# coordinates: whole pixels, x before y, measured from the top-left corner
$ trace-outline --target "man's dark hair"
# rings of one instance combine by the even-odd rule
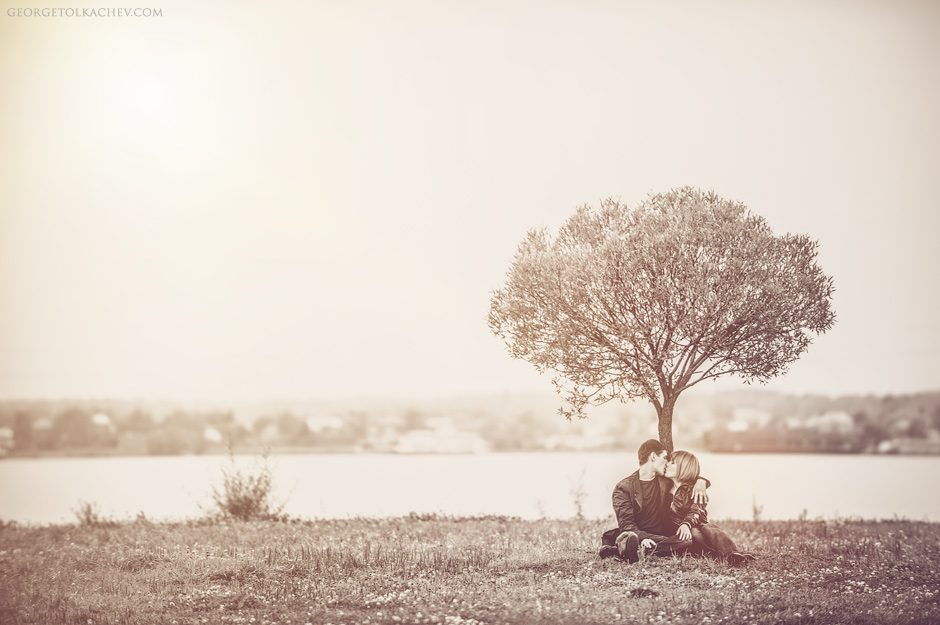
[[[666,447],[658,440],[654,439],[649,439],[640,446],[638,453],[639,464],[642,465],[647,462],[651,454],[660,454],[664,451],[666,451]]]

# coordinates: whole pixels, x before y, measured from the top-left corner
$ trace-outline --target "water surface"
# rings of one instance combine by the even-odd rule
[[[498,514],[529,518],[574,516],[579,504],[585,517],[613,519],[610,494],[616,482],[636,469],[636,456],[629,453],[571,453],[500,453],[473,455],[311,454],[274,456],[270,459],[280,500],[286,501],[285,513],[305,518],[406,515],[411,512],[462,515]],[[699,453],[703,474],[711,480],[709,517],[751,519],[756,505],[764,519],[854,517],[877,519],[897,517],[940,522],[940,500],[934,487],[940,475],[940,457],[782,454],[776,455]],[[95,502],[105,516],[129,518],[141,513],[152,519],[182,519],[200,516],[211,504],[211,487],[221,485],[221,470],[229,464],[227,456],[188,456],[180,457],[134,457],[5,459],[0,462],[0,519],[43,524],[73,522],[80,501]],[[237,457],[239,466],[252,467],[252,457]]]

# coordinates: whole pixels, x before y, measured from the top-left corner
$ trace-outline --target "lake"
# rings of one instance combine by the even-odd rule
[[[505,453],[454,455],[336,454],[285,454],[270,458],[280,501],[286,500],[285,513],[304,518],[381,517],[433,512],[451,515],[506,515],[527,518],[575,516],[577,492],[581,492],[582,514],[591,518],[613,518],[610,496],[615,483],[636,469],[635,453]],[[940,456],[699,454],[703,475],[711,479],[709,515],[712,519],[752,519],[755,504],[762,509],[762,519],[795,519],[805,512],[809,518],[862,517],[940,521],[940,498],[935,495],[940,472]],[[170,520],[198,517],[211,502],[211,487],[220,485],[227,456],[0,459],[0,519],[39,524],[73,522],[80,501],[95,502],[103,515],[120,519],[131,518],[141,512],[151,519]],[[256,460],[248,455],[235,458],[239,467],[250,468]]]

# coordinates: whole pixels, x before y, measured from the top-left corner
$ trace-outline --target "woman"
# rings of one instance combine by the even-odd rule
[[[684,451],[675,451],[665,468],[665,477],[673,481],[673,486],[663,499],[663,508],[661,518],[664,531],[677,535],[682,540],[693,540],[693,546],[690,552],[728,560],[733,566],[755,560],[753,555],[738,552],[734,542],[722,530],[707,522],[707,514],[704,505],[692,503],[692,488],[699,476],[699,462],[692,453]]]

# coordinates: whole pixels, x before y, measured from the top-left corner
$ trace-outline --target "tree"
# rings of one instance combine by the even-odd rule
[[[58,415],[53,424],[53,430],[55,439],[59,448],[84,448],[91,447],[96,441],[96,429],[90,413],[82,408],[70,407]]]
[[[290,445],[303,444],[306,438],[311,434],[305,420],[289,412],[284,412],[278,416],[277,421],[281,442]]]
[[[33,421],[32,416],[29,412],[23,411],[16,411],[13,429],[14,443],[15,449],[19,451],[30,451],[33,447],[34,443],[33,436]]]
[[[613,400],[648,399],[657,410],[660,441],[671,450],[673,410],[680,393],[705,380],[731,374],[762,383],[781,374],[808,348],[813,334],[824,333],[835,321],[830,307],[833,284],[816,263],[818,243],[803,234],[775,236],[763,218],[750,212],[744,205],[698,189],[684,187],[651,196],[632,210],[613,198],[603,201],[598,209],[582,205],[553,238],[546,229],[530,231],[520,245],[508,271],[506,285],[492,294],[488,323],[491,330],[505,341],[512,356],[531,362],[540,372],[555,371],[554,386],[567,402],[558,411],[568,419],[585,416],[584,407]]]
[[[118,425],[121,430],[129,432],[147,432],[155,427],[154,420],[150,414],[138,409],[136,409],[126,417],[120,420]]]

